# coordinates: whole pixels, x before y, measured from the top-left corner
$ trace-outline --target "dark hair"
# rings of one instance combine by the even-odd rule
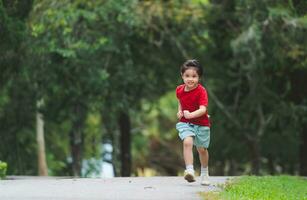
[[[194,59],[190,60],[188,60],[184,62],[181,68],[181,74],[183,74],[187,69],[191,68],[195,68],[197,73],[199,77],[201,77],[203,73],[202,67],[198,61]]]

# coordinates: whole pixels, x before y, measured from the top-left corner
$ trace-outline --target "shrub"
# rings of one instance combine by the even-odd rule
[[[5,162],[0,161],[0,179],[4,179],[6,175],[7,167],[7,163]]]

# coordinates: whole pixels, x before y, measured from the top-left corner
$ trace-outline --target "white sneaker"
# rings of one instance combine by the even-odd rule
[[[184,179],[188,181],[189,182],[195,182],[195,179],[194,170],[185,170],[184,175]]]
[[[201,175],[201,185],[206,185],[206,186],[210,185],[209,176],[210,175]]]

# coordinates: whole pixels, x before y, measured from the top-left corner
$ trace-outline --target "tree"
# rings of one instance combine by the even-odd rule
[[[97,34],[97,30],[94,24],[97,23],[97,13],[93,12],[97,8],[95,4],[80,1],[72,3],[69,1],[65,1],[54,3],[51,1],[43,1],[35,3],[30,21],[33,39],[31,40],[32,48],[30,57],[34,56],[41,59],[37,62],[31,63],[31,79],[35,84],[38,95],[37,99],[43,99],[45,103],[44,114],[49,121],[57,121],[59,117],[64,120],[68,120],[71,124],[71,129],[69,134],[72,160],[72,174],[76,176],[80,176],[83,150],[84,126],[86,117],[88,112],[104,93],[103,88],[108,75],[100,63],[101,59],[97,53],[97,49],[104,45],[106,38]]]
[[[36,155],[32,153],[36,151],[36,146],[32,139],[35,128],[33,111],[35,105],[30,102],[33,98],[33,94],[26,76],[25,70],[25,66],[22,64],[24,60],[25,52],[24,44],[26,40],[26,26],[25,22],[32,7],[32,0],[22,1],[15,0],[11,1],[5,1],[0,1],[0,19],[1,23],[0,42],[0,67],[1,71],[0,76],[0,120],[1,128],[0,132],[1,138],[0,152],[2,158],[9,163],[8,173],[13,174],[35,174],[37,167],[36,162],[32,161],[37,159]]]
[[[207,54],[211,65],[218,69],[211,72],[215,80],[211,96],[214,101],[216,106],[220,109],[220,114],[224,114],[226,118],[212,119],[218,121],[227,119],[225,123],[219,121],[219,125],[230,123],[227,127],[228,133],[237,138],[243,137],[247,148],[249,149],[252,168],[251,172],[259,175],[262,156],[270,152],[263,152],[262,145],[263,141],[274,128],[275,125],[275,131],[279,130],[276,126],[275,121],[284,121],[283,117],[290,112],[291,107],[286,99],[282,95],[280,98],[280,92],[287,94],[281,89],[286,89],[289,79],[284,75],[283,70],[290,71],[294,69],[291,63],[289,55],[294,53],[293,43],[300,46],[299,42],[303,39],[301,30],[305,29],[304,20],[300,15],[296,15],[290,3],[283,3],[278,1],[268,2],[262,1],[258,2],[248,1],[213,1],[212,11],[209,15],[209,33],[213,43],[209,46]],[[298,62],[303,62],[302,57],[296,57]],[[284,47],[289,47],[290,53],[284,51]],[[285,84],[280,85],[280,80],[286,80]],[[290,25],[292,20],[295,25]],[[282,111],[279,108],[287,108]],[[276,75],[282,73],[282,76]],[[283,27],[282,31],[279,27]],[[296,137],[292,133],[292,137]]]
[[[47,176],[48,174],[48,170],[46,158],[45,143],[44,128],[44,124],[43,115],[38,111],[36,113],[36,126],[38,150],[38,171],[40,176]],[[37,105],[38,110],[42,105],[43,102],[38,102]]]

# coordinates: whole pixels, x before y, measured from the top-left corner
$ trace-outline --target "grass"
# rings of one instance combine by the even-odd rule
[[[234,179],[230,182],[226,183],[222,192],[209,192],[202,194],[205,200],[211,200],[307,200],[307,180],[306,178],[291,176],[245,176],[243,177]]]

